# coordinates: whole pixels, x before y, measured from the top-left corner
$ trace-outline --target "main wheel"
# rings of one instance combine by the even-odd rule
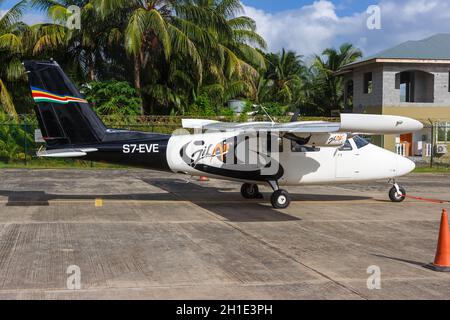
[[[401,194],[398,193],[396,188],[394,185],[389,192],[389,197],[392,202],[399,203],[404,201],[406,197],[406,191],[404,188],[400,187],[399,189],[401,193]]]
[[[272,206],[276,209],[284,209],[288,207],[289,207],[291,200],[288,192],[284,190],[277,190],[272,194],[271,199]]]
[[[257,185],[251,184],[243,184],[241,188],[241,192],[242,196],[246,199],[260,199],[262,196]]]

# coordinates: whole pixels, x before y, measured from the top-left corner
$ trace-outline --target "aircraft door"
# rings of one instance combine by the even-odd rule
[[[335,158],[336,158],[336,178],[352,178],[356,177],[359,173],[359,152],[358,148],[354,145],[353,141],[347,140],[344,146],[337,150]]]

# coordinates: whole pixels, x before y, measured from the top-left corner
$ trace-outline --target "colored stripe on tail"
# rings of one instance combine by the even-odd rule
[[[62,104],[67,104],[71,102],[85,103],[89,103],[88,102],[87,100],[71,96],[65,95],[59,95],[39,88],[33,87],[31,87],[32,91],[32,96],[35,102],[50,102]]]

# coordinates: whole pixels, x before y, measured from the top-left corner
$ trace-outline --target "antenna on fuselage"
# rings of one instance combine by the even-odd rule
[[[260,107],[264,112],[266,115],[270,120],[272,124],[273,125],[277,124],[276,123],[273,119],[269,114],[266,109],[263,105],[253,105],[254,108]]]

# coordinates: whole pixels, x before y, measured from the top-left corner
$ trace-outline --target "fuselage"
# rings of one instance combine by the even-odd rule
[[[139,139],[111,141],[98,144],[85,145],[84,147],[95,148],[99,151],[88,154],[84,159],[184,174],[190,176],[204,176],[221,179],[255,183],[261,183],[269,181],[277,181],[280,186],[290,186],[306,184],[328,184],[354,182],[396,178],[410,173],[416,167],[413,162],[403,157],[369,143],[358,137],[348,139],[343,147],[323,147],[319,148],[304,146],[293,140],[260,133],[251,137],[244,133],[238,134],[231,132],[217,132],[194,135],[190,134],[172,136],[155,134],[150,134]]]

